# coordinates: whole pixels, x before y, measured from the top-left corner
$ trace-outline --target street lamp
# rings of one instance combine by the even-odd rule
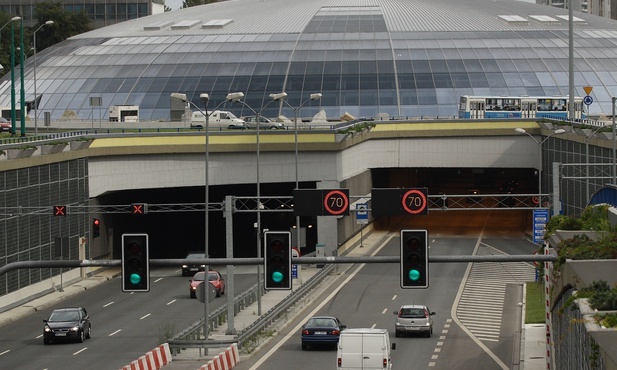
[[[538,178],[538,207],[542,207],[542,193],[541,188],[542,182],[541,175],[543,162],[542,159],[543,154],[542,149],[542,144],[547,140],[554,135],[562,134],[566,132],[564,129],[558,129],[548,136],[539,142],[534,136],[528,133],[525,129],[521,128],[517,128],[514,130],[518,133],[527,135],[534,140],[539,147],[540,151],[539,155]]]
[[[227,99],[228,101],[241,103],[254,113],[256,117],[256,163],[257,161],[256,170],[257,204],[257,230],[256,234],[257,250],[257,257],[261,258],[261,214],[260,185],[260,122],[260,115],[268,105],[276,101],[284,101],[288,94],[284,92],[268,95],[272,100],[267,103],[259,111],[255,111],[252,107],[242,100],[245,95],[241,92],[227,94]],[[261,273],[262,265],[258,265],[258,315],[261,315],[261,310],[262,275]]]
[[[35,136],[38,135],[38,122],[37,120],[38,116],[37,112],[38,108],[37,93],[37,84],[36,69],[37,65],[36,56],[37,49],[36,38],[36,34],[43,26],[55,24],[50,20],[44,23],[37,28],[33,33],[34,65],[34,70],[33,68],[34,76],[33,74],[34,80],[34,110],[35,132]]]
[[[14,31],[13,22],[21,20],[21,17],[15,16],[5,23],[0,29],[0,42],[1,40],[1,31],[9,24],[11,24],[11,54],[10,58],[11,68],[11,107],[12,111],[11,120],[11,134],[14,135],[15,133],[15,124],[16,120],[15,109],[15,101],[14,78],[14,73],[13,71],[15,67],[14,54],[15,50],[14,49]]]
[[[321,93],[314,93],[310,95],[309,99],[301,103],[301,105],[297,108],[292,107],[287,101],[283,100],[286,105],[293,110],[294,114],[294,126],[295,148],[295,189],[298,190],[299,188],[298,155],[298,124],[299,112],[302,107],[307,103],[311,101],[321,99],[322,95]],[[300,250],[300,216],[296,216],[296,247]]]
[[[178,93],[171,93],[170,98],[172,99],[176,99],[189,104],[196,108],[201,114],[205,116],[205,201],[205,209],[204,234],[205,238],[204,249],[204,257],[209,259],[209,116],[213,113],[208,114],[207,105],[209,101],[209,95],[205,93],[200,94],[200,100],[205,104],[205,112],[201,110],[198,106],[191,101],[187,99],[186,94]],[[204,339],[207,340],[209,335],[208,315],[209,311],[208,307],[209,301],[209,281],[208,277],[209,271],[209,265],[205,264],[204,272],[205,276],[204,285],[204,323],[203,327],[204,335]],[[213,111],[217,110],[221,106],[230,100],[226,99],[219,104]]]
[[[17,16],[12,18],[8,21],[1,27],[0,26],[0,31],[6,27],[9,23],[16,21],[21,20],[21,17]],[[0,35],[0,41],[1,39],[1,33]]]

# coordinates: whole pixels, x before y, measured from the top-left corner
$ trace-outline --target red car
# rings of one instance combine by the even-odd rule
[[[225,293],[225,281],[220,272],[214,270],[210,270],[208,274],[208,279],[210,283],[214,288],[216,292],[216,298]],[[196,292],[197,288],[205,279],[205,272],[201,271],[201,272],[196,273],[190,281],[190,298],[196,298]]]
[[[0,132],[4,131],[9,132],[11,129],[11,123],[7,119],[0,117]]]

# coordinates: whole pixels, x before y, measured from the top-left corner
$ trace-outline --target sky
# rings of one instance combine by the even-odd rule
[[[181,8],[183,1],[184,0],[165,0],[165,5],[173,10],[177,10]]]

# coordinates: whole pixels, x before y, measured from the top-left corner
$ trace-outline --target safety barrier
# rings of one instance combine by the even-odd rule
[[[206,364],[201,366],[200,370],[229,370],[236,366],[240,361],[239,353],[237,344],[234,343],[216,356]]]
[[[160,369],[172,361],[172,357],[168,343],[164,343],[128,365],[124,366],[121,370],[153,370]]]

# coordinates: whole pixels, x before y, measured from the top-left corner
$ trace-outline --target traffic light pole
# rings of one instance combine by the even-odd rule
[[[450,255],[442,256],[429,256],[429,263],[483,263],[496,262],[500,263],[521,262],[555,262],[559,258],[555,255],[541,255],[531,254],[529,255],[478,255],[454,256]],[[39,268],[116,267],[121,267],[121,259],[113,259],[111,260],[64,260],[30,261],[13,262],[0,267],[0,277],[9,272],[20,269]],[[159,267],[175,267],[185,264],[207,264],[211,266],[240,265],[263,265],[264,258],[218,258],[214,259],[154,259],[150,260],[150,266]],[[400,263],[400,256],[394,256],[324,257],[292,257],[292,264],[324,264],[328,263],[341,264],[366,263]]]

